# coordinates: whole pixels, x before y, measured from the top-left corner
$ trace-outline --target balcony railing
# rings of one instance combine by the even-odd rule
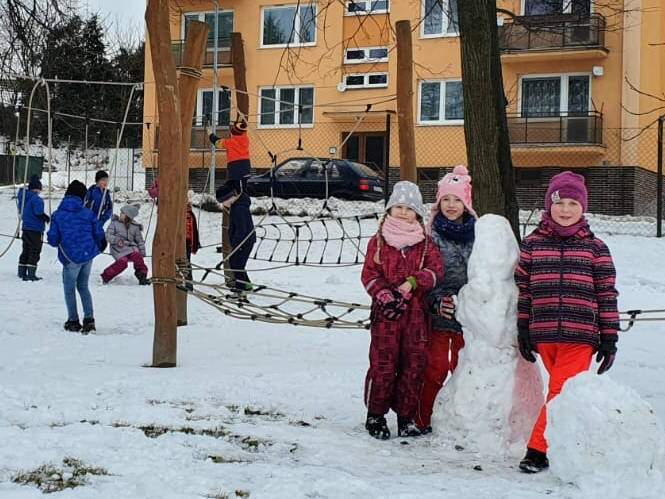
[[[210,117],[194,117],[192,122],[190,150],[208,150],[211,146],[208,136],[208,130],[210,126]],[[215,134],[220,137],[227,137],[229,134],[228,125],[217,125]],[[159,149],[159,144],[160,126],[157,124],[155,131],[155,149]]]
[[[230,38],[218,38],[217,57],[217,63],[219,67],[227,66],[231,66],[231,59]],[[183,59],[185,47],[185,40],[174,40],[171,45],[173,55],[176,67],[181,67],[183,64]],[[203,66],[206,67],[210,67],[214,66],[214,55],[215,51],[214,40],[209,39],[207,45]]]
[[[516,113],[509,113],[507,117],[511,144],[517,145],[528,144],[602,144],[603,120],[602,113],[592,111],[585,113],[561,113],[554,115],[527,115]]]
[[[504,25],[499,27],[499,41],[502,52],[507,53],[530,51],[544,51],[598,49],[605,50],[605,37],[606,21],[602,15],[596,14],[585,16],[563,14],[559,16],[524,16],[504,21]]]

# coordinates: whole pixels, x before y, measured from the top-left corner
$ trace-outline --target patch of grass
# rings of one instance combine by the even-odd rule
[[[104,468],[87,466],[81,461],[75,458],[69,457],[65,457],[62,462],[62,466],[56,466],[52,464],[45,464],[33,470],[29,471],[21,472],[12,478],[12,482],[22,485],[29,485],[37,487],[44,493],[51,493],[82,486],[88,483],[87,477],[90,475],[96,476],[107,475],[109,474]]]
[[[217,492],[208,494],[204,497],[211,499],[224,499],[241,498],[245,499],[250,497],[250,492],[245,490],[237,489],[233,493],[222,491]]]
[[[259,407],[257,408],[250,406],[246,406],[243,411],[246,416],[265,416],[277,419],[285,417],[285,415],[277,411],[270,410],[266,410]]]
[[[251,462],[251,461],[239,458],[228,457],[221,455],[208,455],[205,459],[210,459],[213,463],[220,464],[225,464],[246,463]]]

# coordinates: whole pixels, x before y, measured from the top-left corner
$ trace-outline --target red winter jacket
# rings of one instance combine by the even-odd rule
[[[586,224],[573,236],[566,238],[559,237],[549,228],[542,224],[522,242],[519,264],[515,273],[515,279],[519,289],[518,312],[518,329],[528,330],[533,343],[553,343],[558,342],[590,344],[597,347],[601,335],[616,335],[618,330],[617,291],[615,287],[615,268],[609,250],[603,241],[595,237]]]

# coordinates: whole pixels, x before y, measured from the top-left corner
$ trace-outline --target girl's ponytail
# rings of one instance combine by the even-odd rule
[[[377,239],[377,247],[373,257],[374,264],[381,265],[381,261],[380,256],[383,240],[382,231],[383,224],[388,214],[385,214],[381,220],[380,220],[376,235]]]

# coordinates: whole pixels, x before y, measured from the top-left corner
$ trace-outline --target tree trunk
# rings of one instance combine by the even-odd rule
[[[153,241],[153,277],[155,281],[153,288],[155,323],[153,349],[153,367],[175,367],[177,358],[176,290],[174,281],[175,277],[175,256],[178,219],[182,212],[182,204],[179,199],[182,178],[179,173],[182,154],[182,134],[176,70],[171,50],[171,42],[169,30],[169,11],[168,0],[149,0],[145,15],[150,45],[152,63],[154,70],[160,127],[160,199],[155,237]]]
[[[397,66],[397,80],[396,84],[398,121],[398,131],[400,151],[400,179],[416,183],[417,179],[413,103],[413,69],[412,34],[410,21],[404,20],[396,22]]]
[[[464,110],[464,126],[469,168],[473,176],[474,191],[473,196],[474,207],[479,214],[492,213],[505,216],[509,221],[517,238],[519,239],[519,216],[505,107],[507,103],[504,92],[497,27],[496,0],[459,1],[459,25],[461,45]]]
[[[183,57],[183,68],[180,72],[179,79],[180,119],[182,130],[182,157],[180,164],[181,189],[178,194],[181,210],[178,219],[176,246],[176,261],[181,266],[187,265],[185,228],[186,224],[186,211],[189,171],[189,152],[191,141],[192,118],[195,108],[201,69],[204,61],[208,32],[208,27],[206,23],[195,21],[189,24]],[[177,307],[177,326],[187,325],[187,291],[178,289],[176,293]]]

